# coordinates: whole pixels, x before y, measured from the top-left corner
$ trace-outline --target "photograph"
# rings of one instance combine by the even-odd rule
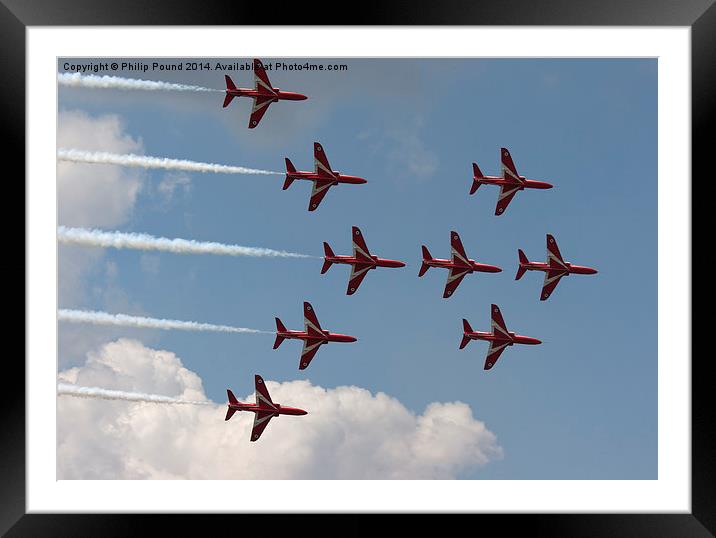
[[[654,58],[394,58],[58,57],[57,62],[57,480],[355,480],[657,480],[657,124],[658,60]]]

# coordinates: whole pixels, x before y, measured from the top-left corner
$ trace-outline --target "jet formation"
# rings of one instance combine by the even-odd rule
[[[517,193],[524,190],[544,190],[553,188],[552,184],[545,181],[526,178],[518,173],[510,151],[502,146],[500,150],[501,176],[485,176],[476,163],[472,162],[473,174],[469,195],[475,194],[481,185],[494,185],[500,188],[494,215],[503,215]],[[325,274],[333,264],[351,265],[346,294],[354,295],[368,273],[375,268],[400,268],[406,266],[404,262],[375,256],[370,252],[360,228],[353,226],[351,230],[353,255],[336,255],[328,243],[323,242],[324,252],[321,274]],[[364,184],[368,181],[361,177],[341,173],[331,167],[322,144],[314,142],[314,171],[298,171],[289,158],[285,158],[286,175],[282,189],[287,190],[295,180],[311,181],[313,185],[307,211],[315,211],[331,187],[341,184]],[[448,273],[443,295],[446,299],[452,296],[466,275],[474,273],[497,273],[503,270],[498,266],[478,262],[468,257],[458,233],[450,231],[451,255],[449,259],[433,258],[426,246],[422,245],[422,260],[417,277],[422,277],[431,267],[448,269]],[[248,127],[252,129],[257,126],[272,103],[282,100],[307,100],[305,95],[273,88],[261,60],[253,59],[255,88],[237,88],[229,76],[225,74],[226,92],[223,106],[227,107],[235,97],[246,96],[254,100]],[[273,348],[277,349],[285,339],[296,339],[304,341],[299,363],[299,370],[307,369],[321,345],[332,342],[355,342],[357,337],[331,332],[322,328],[311,304],[304,301],[304,331],[287,330],[280,319],[276,317],[276,335]],[[527,271],[543,271],[545,275],[540,301],[550,298],[561,278],[574,274],[595,274],[598,270],[564,261],[553,236],[547,233],[547,262],[530,262],[522,250],[518,248],[518,268],[515,280],[520,280]],[[515,344],[536,345],[542,343],[538,339],[517,334],[507,329],[499,307],[491,304],[491,332],[474,331],[467,320],[463,319],[463,335],[459,347],[463,350],[472,339],[490,342],[483,369],[490,371],[506,348]],[[236,411],[250,411],[256,413],[250,441],[256,441],[261,435],[271,418],[281,415],[305,415],[306,411],[273,403],[261,377],[256,375],[256,404],[240,403],[228,389],[228,408],[225,420],[229,420]]]

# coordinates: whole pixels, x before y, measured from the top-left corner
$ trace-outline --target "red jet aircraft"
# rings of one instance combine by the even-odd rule
[[[541,271],[545,272],[545,277],[540,300],[544,301],[549,297],[556,287],[562,277],[572,274],[595,274],[599,271],[590,267],[575,265],[564,261],[561,255],[553,235],[547,234],[546,238],[547,250],[547,262],[530,262],[522,250],[518,248],[519,266],[515,279],[518,280],[524,275],[526,271]]]
[[[325,260],[321,270],[321,274],[326,273],[333,263],[344,264],[351,265],[351,273],[347,290],[347,295],[354,294],[369,271],[378,267],[384,267],[395,268],[404,267],[406,264],[400,261],[380,258],[371,254],[369,251],[362,234],[358,227],[352,226],[353,252],[353,256],[336,256],[332,250],[328,243],[324,242]]]
[[[243,88],[237,88],[229,76],[225,74],[226,88],[226,94],[223,105],[224,108],[230,104],[234,97],[247,96],[254,99],[253,106],[248,126],[250,129],[256,127],[268,109],[271,103],[281,100],[287,100],[294,101],[307,99],[307,96],[298,93],[282,91],[278,88],[273,88],[262,63],[259,59],[253,59],[255,85],[255,89]]]
[[[501,147],[502,177],[488,176],[484,176],[476,163],[472,163],[474,175],[473,176],[473,183],[470,190],[470,195],[474,194],[481,184],[499,185],[501,188],[496,207],[495,215],[500,215],[504,212],[514,196],[518,191],[526,189],[549,189],[553,187],[550,183],[528,179],[518,174],[511,156],[509,150]]]
[[[307,415],[306,411],[273,403],[269,393],[261,376],[255,375],[256,404],[252,404],[239,402],[235,397],[231,390],[227,389],[228,399],[228,407],[225,419],[226,422],[233,416],[236,411],[250,411],[255,413],[254,422],[251,434],[251,442],[258,440],[271,419],[280,415]]]
[[[463,318],[464,333],[459,347],[462,349],[468,344],[470,340],[485,340],[490,342],[490,344],[484,367],[485,371],[492,368],[505,348],[514,344],[523,344],[532,345],[541,344],[540,340],[533,338],[516,334],[507,329],[499,308],[496,304],[491,305],[492,332],[486,332],[474,331],[467,320]]]
[[[313,358],[321,345],[331,342],[353,342],[358,341],[356,337],[331,332],[322,329],[310,303],[304,301],[304,313],[305,331],[288,331],[279,318],[275,318],[277,327],[277,331],[273,349],[277,349],[284,339],[299,339],[304,341],[303,349],[301,355],[299,366],[299,371],[307,368]]]
[[[295,179],[313,181],[313,187],[309,204],[308,211],[313,211],[317,208],[331,186],[337,185],[341,183],[352,184],[364,184],[368,181],[356,176],[346,175],[332,169],[325,154],[321,144],[314,142],[314,150],[315,172],[297,171],[289,159],[285,158],[286,170],[287,168],[286,177],[283,187],[283,191],[287,189]]]
[[[466,254],[459,236],[457,232],[451,230],[451,252],[452,256],[451,260],[441,259],[433,259],[426,246],[422,246],[422,262],[418,276],[422,277],[430,267],[440,267],[449,269],[446,286],[444,291],[443,298],[449,298],[456,289],[466,274],[476,272],[498,273],[503,270],[499,267],[492,265],[478,263],[473,260],[468,258]]]

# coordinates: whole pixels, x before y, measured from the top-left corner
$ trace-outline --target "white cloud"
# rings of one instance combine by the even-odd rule
[[[90,249],[69,245],[60,245],[58,251],[58,303],[66,307],[82,305],[87,300],[88,292],[85,285],[86,280],[96,268],[103,256],[103,251],[99,249]]]
[[[143,183],[145,171],[112,165],[79,164],[68,162],[57,162],[58,224],[95,227],[124,224],[130,217]],[[110,263],[102,266],[105,252],[101,249],[60,245],[58,252],[58,305],[65,308],[85,308],[90,300],[98,303],[107,310],[138,311],[138,305],[132,305],[118,285],[118,267]],[[119,152],[143,152],[142,140],[126,134],[123,120],[115,114],[95,116],[76,110],[62,110],[58,117],[58,147]],[[101,332],[83,327],[69,327],[64,324],[60,326],[59,343],[61,361],[77,362],[87,351],[117,334],[108,330]],[[99,278],[97,286],[91,288],[87,284],[91,278]]]
[[[60,225],[97,227],[114,226],[124,223],[129,216],[142,186],[143,171],[112,165],[88,164],[58,161],[57,166],[58,220]],[[120,153],[142,153],[144,148],[141,139],[135,139],[125,133],[123,123],[119,116],[111,114],[94,117],[80,111],[61,111],[59,115],[57,140],[58,148],[69,148]]]
[[[325,389],[304,380],[281,383],[266,381],[274,401],[308,410],[307,416],[284,416],[273,419],[258,443],[248,442],[254,415],[239,412],[228,422],[224,422],[226,407],[222,404],[205,407],[181,406],[82,399],[63,396],[58,398],[58,479],[406,479],[447,479],[503,456],[494,434],[480,421],[475,419],[469,406],[461,402],[431,403],[420,416],[414,414],[393,397],[352,386]],[[164,395],[190,400],[206,400],[200,377],[182,366],[180,359],[171,352],[151,349],[134,340],[119,339],[88,355],[86,364],[60,372],[60,380],[81,385]],[[253,401],[253,392],[243,399]]]
[[[128,170],[118,166],[81,164],[66,162],[57,162],[58,222],[62,225],[94,226],[115,225],[123,223],[130,215],[140,189],[142,173],[135,170]],[[61,111],[58,120],[58,146],[91,149],[101,149],[117,151],[140,151],[143,143],[124,133],[121,119],[115,115],[92,117],[81,111]],[[59,292],[60,304],[67,306],[81,305],[87,298],[87,290],[84,283],[103,256],[102,250],[61,246],[59,250]]]

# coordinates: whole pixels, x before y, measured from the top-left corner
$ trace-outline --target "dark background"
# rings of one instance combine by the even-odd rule
[[[692,175],[708,182],[714,114],[716,71],[716,10],[712,0],[626,0],[543,0],[535,3],[527,0],[430,2],[426,0],[329,4],[299,2],[278,6],[257,2],[157,0],[151,2],[92,0],[0,0],[0,32],[2,128],[4,153],[15,156],[24,154],[25,96],[25,27],[36,25],[252,25],[261,24],[481,25],[692,26]],[[713,456],[716,452],[716,414],[710,398],[715,379],[708,355],[693,352],[697,342],[692,342],[692,513],[680,515],[547,515],[393,516],[333,516],[331,520],[316,521],[316,516],[303,515],[171,516],[111,515],[25,515],[25,364],[13,353],[6,355],[8,388],[2,406],[2,451],[0,459],[0,532],[9,536],[121,536],[150,534],[153,524],[163,533],[179,535],[216,533],[217,524],[231,533],[249,534],[282,532],[277,527],[292,525],[288,532],[304,529],[313,534],[354,535],[393,530],[389,525],[419,525],[422,531],[454,532],[462,522],[471,525],[458,532],[493,532],[542,536],[713,536],[716,525],[716,483]],[[702,245],[692,266],[709,267],[713,260],[706,243],[696,242],[708,227],[693,225],[692,244]],[[25,191],[5,194],[5,206],[18,206]],[[6,172],[5,179],[24,176],[24,161],[16,159],[18,169]],[[705,316],[695,317],[692,335],[705,328]],[[704,206],[706,195],[696,198]],[[692,216],[704,214],[693,208]]]

